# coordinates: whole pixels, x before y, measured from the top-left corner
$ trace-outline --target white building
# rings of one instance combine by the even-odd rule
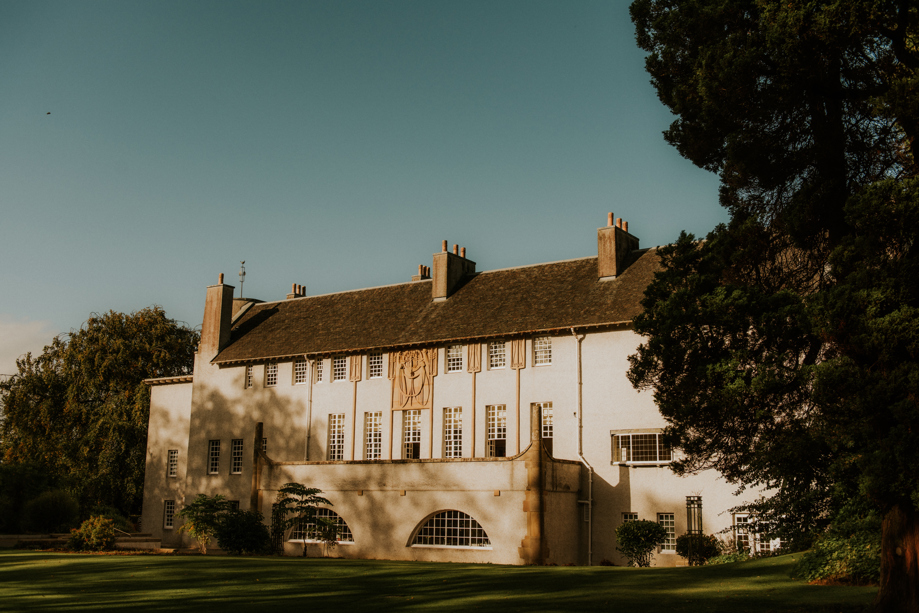
[[[715,472],[680,478],[667,468],[672,453],[661,444],[663,421],[650,394],[635,391],[627,380],[628,358],[641,342],[630,326],[659,261],[655,249],[642,250],[626,227],[613,226],[611,214],[608,226],[598,230],[598,256],[481,273],[463,250],[443,248],[409,283],[310,297],[298,286],[281,302],[233,299],[233,287],[221,283],[208,287],[201,340],[192,376],[150,380],[152,395],[143,517],[144,530],[162,538],[163,546],[189,546],[188,536],[178,534],[176,511],[199,494],[223,494],[244,508],[258,508],[268,518],[278,488],[291,480],[321,489],[334,505],[327,513],[346,526],[335,554],[342,557],[499,563],[503,564],[626,562],[616,549],[615,528],[630,518],[657,520],[671,532],[654,560],[662,566],[683,563],[673,550],[675,538],[687,530],[687,496],[702,496],[705,533],[731,526],[730,508],[741,502]],[[312,549],[309,532],[289,534],[286,551],[299,553],[304,537]]]

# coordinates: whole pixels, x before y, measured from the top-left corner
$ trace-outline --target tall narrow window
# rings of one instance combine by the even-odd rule
[[[294,361],[294,384],[302,384],[307,383],[308,379],[307,377],[308,373],[308,363],[304,358],[300,357]]]
[[[345,356],[341,356],[333,358],[333,381],[344,381],[347,376],[347,360]]]
[[[506,362],[506,345],[504,341],[498,341],[488,343],[489,369],[501,369],[505,368]]]
[[[461,372],[463,368],[462,345],[452,345],[447,347],[446,352],[446,372]]]
[[[462,407],[444,408],[444,458],[458,458],[462,457]]]
[[[328,460],[343,460],[344,454],[344,425],[345,414],[330,414],[329,419]]]
[[[734,519],[734,536],[736,548],[740,551],[745,551],[749,553],[753,553],[751,546],[751,541],[749,527],[749,514],[735,514]]]
[[[267,453],[267,438],[262,438],[261,445],[261,451]]]
[[[167,461],[167,477],[177,477],[178,469],[178,450],[168,450]]]
[[[382,444],[382,412],[367,412],[364,414],[365,428],[365,450],[364,459],[369,460],[377,460],[381,458]]]
[[[231,474],[241,474],[243,462],[243,439],[233,439],[231,446]]]
[[[421,431],[421,410],[407,410],[403,412],[403,459],[420,459]]]
[[[265,369],[265,386],[268,387],[277,386],[278,368],[277,363],[267,363]]]
[[[247,365],[245,371],[245,388],[251,388],[253,385],[253,365]]]
[[[661,551],[671,551],[675,550],[675,517],[673,513],[658,513],[658,523],[666,529],[667,533],[665,539],[661,543]]]
[[[487,457],[506,457],[506,405],[491,405],[486,407],[487,431]]]
[[[218,474],[219,472],[220,446],[221,448],[220,440],[209,440],[208,463],[208,474]]]
[[[175,505],[175,500],[164,500],[164,523],[163,525],[165,529],[171,529],[174,527]]]
[[[539,410],[541,434],[546,451],[551,456],[553,455],[554,429],[553,410],[551,402],[535,403]]]
[[[373,353],[368,355],[368,364],[369,378],[381,378],[384,376],[383,369],[383,357],[382,353]]]
[[[317,384],[323,382],[323,373],[324,359],[318,358],[315,363],[315,378]]]
[[[551,337],[538,337],[534,339],[533,344],[534,357],[533,362],[535,366],[546,365],[552,365],[552,341]]]

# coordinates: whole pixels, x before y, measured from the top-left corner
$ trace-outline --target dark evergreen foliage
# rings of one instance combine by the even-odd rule
[[[905,0],[825,0],[800,4],[770,0],[636,0],[631,8],[639,45],[648,52],[647,67],[661,100],[678,116],[664,136],[690,161],[721,176],[721,203],[731,212],[731,221],[700,242],[687,235],[660,251],[665,268],[648,290],[636,330],[648,338],[631,361],[630,378],[636,387],[651,388],[669,425],[665,436],[685,454],[674,466],[679,473],[717,467],[733,483],[765,487],[770,495],[750,508],[765,529],[804,540],[822,534],[844,506],[861,499],[885,518],[878,611],[919,610],[919,484],[914,475],[919,462],[919,289],[919,244],[919,4]]]

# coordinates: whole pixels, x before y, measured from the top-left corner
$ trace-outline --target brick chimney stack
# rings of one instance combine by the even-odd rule
[[[445,239],[442,244],[442,252],[433,254],[433,265],[431,269],[431,275],[433,279],[432,290],[432,301],[444,301],[459,288],[466,278],[474,274],[476,263],[465,257],[465,246],[461,250],[459,245],[454,245],[452,254],[446,250],[448,243]]]
[[[624,271],[628,264],[628,258],[632,251],[639,249],[639,239],[628,232],[628,222],[624,222],[621,218],[617,218],[614,226],[613,221],[613,213],[609,212],[607,220],[607,227],[598,229],[598,278],[602,280],[615,279]]]

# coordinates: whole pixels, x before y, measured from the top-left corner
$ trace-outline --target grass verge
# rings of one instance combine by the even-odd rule
[[[323,559],[155,555],[115,556],[0,550],[0,611],[207,611],[266,610],[355,611],[474,611],[507,613],[517,611],[639,611],[646,613],[713,612],[863,612],[875,597],[877,587],[812,586],[788,577],[795,555],[708,567],[638,569],[614,567],[528,567]]]

